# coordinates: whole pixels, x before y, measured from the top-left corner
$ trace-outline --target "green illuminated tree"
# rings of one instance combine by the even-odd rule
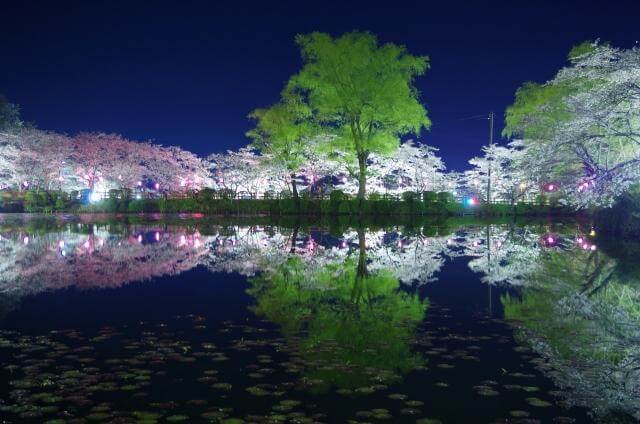
[[[304,64],[303,69],[291,78],[283,94],[285,98],[293,99],[308,106],[305,110],[313,122],[315,130],[321,135],[331,135],[324,148],[332,152],[340,152],[349,165],[357,163],[358,199],[364,199],[366,190],[367,163],[370,153],[387,154],[398,148],[400,136],[411,133],[419,134],[422,129],[431,126],[425,109],[418,99],[419,94],[414,85],[414,80],[428,69],[428,57],[410,55],[404,47],[389,43],[380,46],[375,35],[364,32],[350,32],[336,39],[325,33],[314,32],[308,35],[298,35],[295,40],[300,47]]]
[[[312,142],[308,139],[309,131],[309,124],[304,120],[305,114],[300,108],[296,108],[293,102],[276,104],[267,109],[256,109],[248,116],[256,121],[256,127],[246,134],[252,141],[253,146],[276,163],[284,167],[288,172],[293,196],[296,202],[299,198],[296,180],[296,174],[306,160],[310,151]]]

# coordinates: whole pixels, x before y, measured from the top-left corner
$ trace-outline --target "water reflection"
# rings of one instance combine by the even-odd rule
[[[510,359],[532,369],[515,371],[505,364],[482,365],[495,368],[490,379],[465,382],[474,396],[490,397],[518,389],[508,419],[544,416],[543,408],[584,406],[606,421],[640,418],[640,278],[634,254],[623,257],[604,243],[602,247],[588,226],[551,224],[429,225],[422,228],[356,226],[338,231],[298,226],[220,225],[214,223],[108,222],[60,222],[42,226],[32,223],[0,226],[0,300],[5,313],[18,307],[21,298],[66,288],[86,289],[123,287],[130,283],[180,275],[194,269],[206,269],[211,275],[232,274],[247,277],[252,313],[278,327],[279,334],[271,339],[251,339],[267,330],[240,324],[228,324],[242,333],[217,352],[215,343],[179,331],[167,332],[164,338],[148,329],[138,337],[142,345],[128,343],[138,355],[113,364],[159,357],[187,363],[205,358],[234,358],[234,351],[269,348],[244,366],[249,379],[268,378],[269,384],[227,382],[212,372],[198,378],[218,391],[240,384],[243,395],[266,396],[297,390],[324,395],[335,393],[346,397],[374,395],[405,402],[403,415],[421,415],[420,400],[408,400],[406,393],[386,393],[392,387],[409,390],[400,384],[412,371],[431,373],[433,354],[445,361],[435,366],[445,370],[459,361],[485,361],[476,351],[484,340],[498,348],[512,340],[494,331],[481,336],[451,330],[443,325],[431,329],[430,320],[449,316],[446,308],[430,306],[429,286],[440,284],[444,270],[462,264],[490,291],[486,308],[502,321],[502,315],[514,329],[518,344]],[[514,384],[509,378],[533,378],[535,368],[559,387],[543,395],[535,384]],[[78,347],[54,338],[31,340],[26,352],[39,352],[42,346],[60,345],[60,359]],[[388,407],[360,411],[359,419],[398,419]],[[28,373],[30,380],[11,392],[21,403],[35,376]],[[119,331],[102,329],[91,337],[118,338]],[[126,384],[104,377],[101,383],[114,390]],[[20,334],[5,335],[3,348],[18,342]],[[267,364],[281,352],[288,355],[276,368]],[[439,374],[433,387],[446,388],[451,383]],[[220,414],[207,412],[213,421],[232,415],[230,410]],[[492,290],[501,294],[501,304],[491,304]],[[453,341],[467,343],[452,352],[446,348]],[[262,413],[261,420],[268,423],[272,415]],[[194,328],[205,327],[193,316]],[[105,364],[105,377],[115,372]],[[637,247],[627,246],[624,250],[638,252]],[[477,321],[490,326],[486,316]],[[60,366],[52,354],[51,366]],[[289,401],[290,409],[302,400]],[[82,375],[91,381],[91,372]]]
[[[518,329],[517,337],[543,356],[544,360],[538,363],[566,391],[565,398],[568,403],[592,407],[608,421],[618,415],[640,415],[640,272],[628,272],[627,265],[593,248],[594,244],[585,240],[585,236],[578,236],[576,244],[563,250],[548,250],[541,253],[536,267],[527,274],[526,284],[519,298],[508,296],[502,298],[505,308],[505,317],[515,323]]]
[[[341,394],[360,393],[372,393],[399,379],[396,373],[402,374],[423,364],[422,358],[410,349],[416,326],[423,320],[427,304],[416,295],[399,290],[399,280],[392,272],[379,266],[372,270],[368,266],[365,231],[359,228],[355,246],[348,249],[340,261],[326,262],[321,265],[312,261],[306,261],[300,256],[292,256],[251,280],[250,294],[256,298],[255,312],[280,326],[289,343],[295,346],[305,367],[305,377],[315,390],[325,390],[331,385],[339,386]]]

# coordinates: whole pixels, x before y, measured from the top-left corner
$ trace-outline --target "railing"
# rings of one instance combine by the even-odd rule
[[[131,193],[131,199],[201,199],[248,200],[259,200],[292,199],[291,194],[285,193],[253,193],[245,191],[235,192],[206,191],[194,192],[188,192],[184,191],[178,192],[135,191]],[[90,197],[97,200],[101,200],[113,198],[118,199],[122,199],[125,195],[119,191],[94,191]],[[1,197],[6,200],[20,200],[24,198],[26,191],[16,191],[2,190]],[[299,196],[303,199],[320,200],[330,200],[330,193],[306,193]],[[399,201],[403,200],[403,196],[396,194],[379,194],[375,193],[376,199],[384,200]],[[489,204],[496,205],[514,205],[510,201],[492,200]],[[524,204],[538,204],[533,200],[520,199],[515,203]],[[458,196],[453,199],[459,203],[463,202],[464,198]],[[422,193],[418,193],[416,200],[422,202]],[[475,207],[488,203],[481,200],[480,205],[475,205],[470,207]],[[351,196],[347,195],[349,199],[355,199],[355,196]],[[83,196],[79,194],[77,198],[82,200]]]

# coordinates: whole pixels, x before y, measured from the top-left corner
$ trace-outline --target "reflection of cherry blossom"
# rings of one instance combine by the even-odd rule
[[[89,288],[117,287],[130,282],[141,281],[164,275],[175,275],[190,269],[198,264],[205,251],[204,244],[198,245],[199,238],[194,235],[181,232],[162,232],[149,229],[144,233],[127,234],[126,236],[101,232],[85,235],[68,231],[26,236],[19,233],[2,234],[0,241],[0,250],[2,257],[0,264],[0,290],[3,294],[18,292],[25,294],[68,287]],[[157,241],[153,234],[159,234]]]
[[[469,261],[469,269],[481,274],[481,281],[489,284],[506,283],[513,285],[522,284],[523,278],[536,269],[541,249],[538,242],[539,235],[530,228],[526,227],[518,227],[490,225],[483,227],[467,229],[464,235],[463,247],[465,255],[473,258]]]

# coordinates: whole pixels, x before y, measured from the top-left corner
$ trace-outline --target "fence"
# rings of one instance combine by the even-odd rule
[[[264,200],[291,199],[292,195],[288,193],[253,193],[245,191],[236,192],[226,191],[205,191],[198,192],[192,191],[170,192],[138,191],[130,192],[130,198],[135,199],[193,199],[191,198],[226,200]],[[112,190],[110,191],[94,191],[83,195],[81,191],[78,195],[78,199],[84,199],[95,201],[113,198],[116,199],[122,199],[129,195],[119,190]],[[24,198],[26,191],[13,191],[3,190],[1,197],[6,200],[21,200]],[[300,197],[304,199],[319,200],[330,200],[330,193],[304,193]],[[384,194],[374,193],[376,199],[382,200],[399,201],[403,200],[403,196],[396,194]],[[480,201],[480,204],[505,205],[514,205],[510,201],[493,200],[489,202]],[[539,202],[528,199],[518,199],[516,203],[523,204],[538,204]],[[456,196],[454,200],[460,203],[464,201],[464,197]],[[422,200],[422,193],[417,193],[419,200]],[[347,198],[355,199],[354,196],[347,195]],[[547,198],[546,204],[550,204]]]

